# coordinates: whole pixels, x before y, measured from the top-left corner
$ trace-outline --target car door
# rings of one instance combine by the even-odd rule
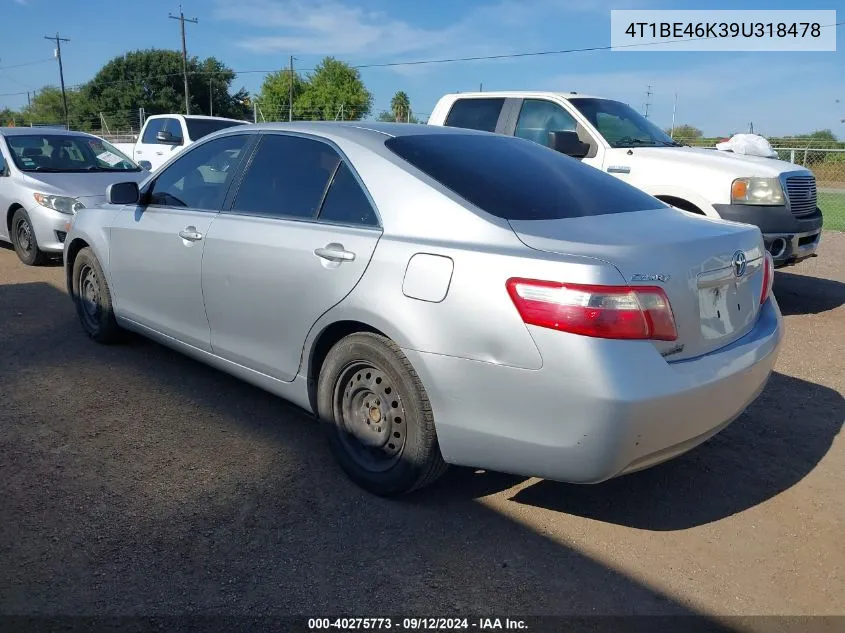
[[[231,207],[223,210],[208,231],[203,262],[202,287],[210,326],[212,351],[219,356],[286,382],[295,379],[305,339],[316,319],[339,302],[354,288],[367,266],[381,233],[377,214],[354,169],[333,145],[313,137],[280,133],[264,134],[238,186]]]
[[[0,136],[0,209],[3,213],[0,216],[0,239],[6,241],[10,241],[7,218],[5,213],[11,206],[13,202],[12,198],[13,194],[13,184],[10,171],[9,155],[5,146],[5,141]]]
[[[175,153],[181,150],[185,142],[180,121],[176,118],[164,117],[149,121],[140,140],[135,147],[135,161],[148,161],[151,165],[153,170],[159,167]],[[157,134],[161,131],[169,132],[179,141],[173,144],[162,144],[157,139]]]
[[[115,305],[120,315],[157,331],[204,350],[210,351],[210,333],[202,297],[201,268],[206,235],[225,198],[234,176],[253,136],[238,134],[224,136],[192,147],[159,174],[151,184],[145,186],[140,205],[128,207],[115,215],[110,228],[110,249],[109,260]]]

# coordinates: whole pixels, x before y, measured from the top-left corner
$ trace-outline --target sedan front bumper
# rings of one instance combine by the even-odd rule
[[[782,317],[773,297],[764,304],[755,327],[742,338],[703,357],[668,363],[649,341],[617,341],[584,337],[536,327],[529,328],[542,354],[544,364],[540,370],[528,370],[403,349],[419,375],[431,401],[441,451],[447,463],[576,483],[594,483],[660,463],[687,451],[711,437],[740,415],[764,388],[775,364],[782,338]]]
[[[73,219],[72,215],[59,212],[39,205],[35,205],[27,210],[40,250],[51,253],[63,253],[65,239],[69,230],[69,226]]]

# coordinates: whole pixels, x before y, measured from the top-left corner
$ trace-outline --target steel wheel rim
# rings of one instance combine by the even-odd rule
[[[90,330],[94,331],[99,330],[101,309],[100,306],[100,292],[97,274],[95,270],[90,266],[86,264],[81,268],[79,276],[79,297],[80,313],[84,323]]]
[[[16,240],[19,247],[24,253],[30,253],[33,248],[33,240],[32,229],[29,223],[25,218],[21,218],[16,225]]]
[[[334,414],[340,425],[340,440],[355,463],[369,472],[383,472],[393,467],[401,458],[406,442],[406,418],[404,406],[395,386],[386,373],[366,361],[351,362],[341,373],[334,390]]]

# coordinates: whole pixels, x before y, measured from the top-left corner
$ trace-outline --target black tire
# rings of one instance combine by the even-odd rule
[[[320,371],[317,388],[318,415],[324,426],[334,455],[350,478],[366,490],[380,496],[400,495],[430,484],[443,474],[447,468],[439,449],[431,406],[417,374],[397,345],[383,336],[362,332],[345,337],[330,350]]]
[[[40,250],[31,221],[25,209],[19,208],[13,216],[11,227],[11,238],[15,251],[19,258],[25,265],[34,266],[43,265],[47,259],[47,254]]]
[[[79,251],[74,262],[72,273],[72,286],[73,298],[82,327],[89,337],[101,344],[112,344],[122,341],[124,332],[117,323],[113,312],[110,291],[103,271],[95,255],[88,246]]]

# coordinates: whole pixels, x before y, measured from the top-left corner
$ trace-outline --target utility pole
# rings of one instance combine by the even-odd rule
[[[53,41],[56,43],[55,55],[58,61],[60,76],[60,80],[62,99],[66,126],[69,130],[69,118],[66,97],[65,87],[63,75],[63,69],[61,53],[61,42],[70,42],[70,40],[66,38],[61,38],[58,33],[54,36],[44,36],[45,39]]]
[[[483,92],[483,83],[480,83],[479,88],[479,92]]]
[[[31,104],[30,93],[31,92],[27,91],[27,95],[28,107],[31,107]]]
[[[293,94],[294,73],[293,64],[295,58],[291,54],[290,58],[289,77],[289,122],[292,122],[292,116]]]
[[[213,75],[209,75],[209,115],[213,117]]]
[[[678,98],[678,94],[676,91],[674,100],[672,118],[672,126],[670,134],[670,138],[674,138],[674,133],[676,117],[676,113]]]
[[[649,109],[651,104],[650,102],[650,98],[652,94],[651,85],[647,85],[645,108],[644,117],[648,118]]]
[[[184,17],[181,5],[179,5],[179,16],[175,16],[169,13],[169,18],[179,20],[181,25],[182,54],[183,58],[183,72],[184,80],[185,102],[186,115],[190,113],[190,99],[188,79],[187,62],[186,37],[185,32],[185,22],[198,23],[196,18],[189,19]]]

